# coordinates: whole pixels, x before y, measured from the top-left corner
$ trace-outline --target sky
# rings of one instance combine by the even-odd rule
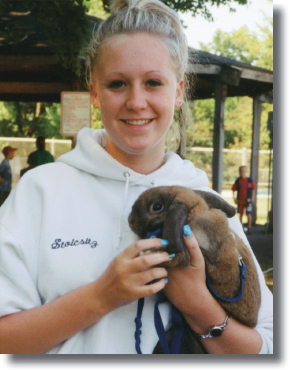
[[[245,25],[247,26],[250,31],[258,32],[257,24],[262,25],[264,16],[273,17],[273,3],[267,0],[248,0],[249,5],[238,5],[232,6],[237,9],[235,13],[229,12],[228,6],[221,6],[219,7],[213,6],[211,11],[214,18],[214,22],[210,22],[204,19],[202,16],[192,17],[190,13],[180,14],[180,17],[188,27],[184,30],[187,37],[189,46],[199,49],[199,42],[205,43],[209,43],[213,40],[213,36],[217,29],[221,29],[221,30],[229,33],[240,28]]]

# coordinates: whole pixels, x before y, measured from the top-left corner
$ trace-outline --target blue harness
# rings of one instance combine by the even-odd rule
[[[159,310],[159,304],[168,301],[167,297],[161,291],[157,293],[157,299],[154,308],[154,322],[156,331],[158,335],[161,347],[164,354],[181,354],[182,350],[184,336],[185,320],[179,310],[175,306],[171,304],[172,316],[172,325],[173,329],[171,347],[169,348],[165,330]],[[208,275],[206,273],[206,280],[207,286],[213,296],[218,300],[229,303],[233,303],[241,300],[243,292],[244,282],[246,275],[246,266],[240,257],[240,275],[241,283],[239,293],[234,297],[225,298],[218,295],[214,290],[211,285]],[[135,335],[135,349],[138,354],[142,354],[141,347],[140,348],[142,329],[141,331],[142,323],[141,319],[144,305],[144,298],[139,298],[137,308],[137,313],[134,321],[136,327],[134,337]],[[145,238],[147,239],[153,237],[162,237],[162,230],[159,229],[153,232],[148,232]]]

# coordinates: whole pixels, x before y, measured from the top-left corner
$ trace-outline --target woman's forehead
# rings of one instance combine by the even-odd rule
[[[169,70],[174,71],[174,67],[169,55],[165,42],[159,36],[143,33],[139,33],[131,35],[125,34],[109,37],[104,43],[101,48],[97,64],[98,70],[103,72],[114,71],[119,72],[122,70],[132,71],[132,69],[148,70],[164,71]]]

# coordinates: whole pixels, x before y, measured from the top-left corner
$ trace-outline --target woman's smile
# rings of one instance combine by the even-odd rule
[[[129,125],[136,126],[143,126],[147,124],[152,122],[154,120],[152,119],[133,119],[135,120],[129,119],[131,120],[121,120],[125,123]]]
[[[125,120],[121,119],[121,123],[122,121],[127,127],[130,130],[141,132],[141,131],[148,130],[148,129],[150,125],[154,120],[154,118],[150,119],[129,119]]]

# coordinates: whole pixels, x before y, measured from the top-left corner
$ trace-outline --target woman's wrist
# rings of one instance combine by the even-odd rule
[[[93,315],[95,315],[96,321],[105,316],[116,309],[114,299],[113,297],[108,297],[105,293],[105,287],[103,283],[101,278],[100,278],[90,284],[92,289],[91,299],[90,304]]]
[[[213,298],[211,294],[207,291],[202,294],[198,299],[199,302],[202,302],[202,304],[195,305],[195,307],[191,307],[190,311],[183,312],[183,315],[187,322],[194,332],[201,334],[206,333],[211,326],[216,325],[223,323],[227,314],[220,304]]]

